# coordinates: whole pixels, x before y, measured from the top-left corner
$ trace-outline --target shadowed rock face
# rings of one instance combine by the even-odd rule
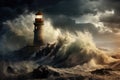
[[[15,73],[14,69],[10,66],[7,67],[7,72],[10,73]]]
[[[91,72],[92,74],[103,75],[110,75],[110,71],[112,71],[112,69],[98,69],[96,70]]]
[[[48,78],[49,74],[50,76],[50,71],[47,66],[41,66],[43,65],[40,66],[36,69],[33,70],[32,75],[33,78]]]

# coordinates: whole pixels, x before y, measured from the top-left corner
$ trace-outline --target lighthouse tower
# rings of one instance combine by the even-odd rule
[[[41,46],[45,43],[43,41],[42,30],[42,26],[44,25],[43,22],[44,24],[43,17],[43,16],[41,12],[39,11],[34,15],[36,15],[34,25],[34,46]]]

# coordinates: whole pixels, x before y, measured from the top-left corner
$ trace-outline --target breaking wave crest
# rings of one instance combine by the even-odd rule
[[[55,55],[51,55],[55,58],[51,58],[51,57],[43,59],[42,61],[43,65],[45,61],[45,64],[48,64],[48,62],[51,66],[51,64],[62,67],[72,67],[78,65],[82,65],[87,63],[94,67],[95,66],[99,65],[103,65],[107,64],[111,62],[114,62],[115,60],[109,56],[103,51],[99,50],[95,45],[92,39],[92,35],[88,32],[83,32],[85,33],[80,32],[76,32],[76,34],[73,34],[68,32],[66,33],[61,33],[58,37],[57,41],[57,45],[60,45],[61,46],[57,53]]]

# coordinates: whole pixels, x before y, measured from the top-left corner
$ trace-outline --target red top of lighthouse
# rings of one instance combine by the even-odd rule
[[[39,11],[34,15],[36,15],[35,18],[35,22],[40,23],[42,22],[43,24],[43,16],[41,11]]]

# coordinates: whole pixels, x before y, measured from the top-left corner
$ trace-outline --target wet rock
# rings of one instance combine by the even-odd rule
[[[7,67],[7,72],[10,73],[15,73],[14,69],[10,66]]]
[[[72,77],[61,77],[54,79],[57,80],[85,80],[85,77],[83,76],[74,76]]]
[[[110,71],[113,69],[98,69],[96,70],[91,72],[92,74],[103,75],[110,75]]]
[[[33,70],[32,75],[33,78],[47,78],[50,74],[50,70],[46,67],[48,66],[41,66],[43,65],[40,66],[36,69]]]

